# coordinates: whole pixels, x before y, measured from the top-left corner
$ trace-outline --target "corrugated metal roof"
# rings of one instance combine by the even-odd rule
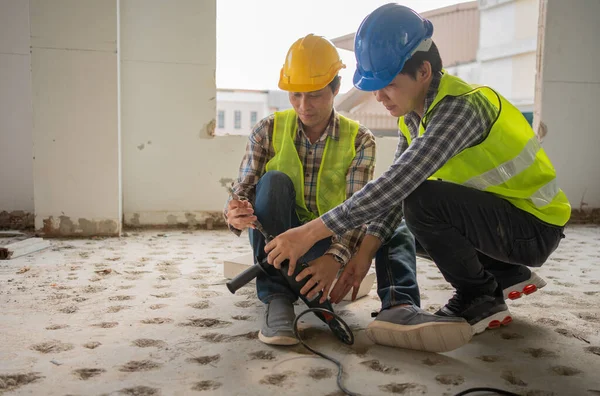
[[[433,39],[438,47],[445,67],[455,66],[456,65],[475,61],[479,42],[479,10],[477,5],[477,1],[467,3],[463,3],[434,10],[423,13],[422,15],[433,23],[434,29]]]

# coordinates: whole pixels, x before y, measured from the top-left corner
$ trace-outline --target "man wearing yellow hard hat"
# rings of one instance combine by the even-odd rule
[[[266,257],[264,237],[251,226],[258,219],[268,234],[276,235],[314,219],[343,202],[372,179],[375,165],[375,140],[373,134],[364,126],[337,113],[333,107],[334,99],[340,88],[339,70],[345,67],[332,43],[324,38],[310,34],[294,42],[288,52],[280,74],[279,87],[289,93],[289,99],[293,109],[277,112],[260,121],[250,135],[234,191],[242,200],[230,199],[226,205],[225,216],[231,230],[239,236],[242,230],[248,229],[255,257],[262,260]],[[292,325],[295,318],[293,304],[298,298],[278,272],[271,268],[271,275],[260,274],[256,279],[258,297],[265,305],[265,314],[259,337],[262,342],[274,345],[292,345],[298,343],[292,331]],[[394,236],[398,246],[394,250],[387,245],[381,249],[380,263],[394,262],[393,271],[378,273],[378,292],[382,300],[382,305],[389,306],[404,298],[419,299],[419,293],[414,283],[403,287],[398,286],[406,272],[415,272],[414,238],[403,225]],[[310,269],[323,274],[321,281],[330,284],[340,269],[351,260],[367,229],[366,225],[359,225],[336,237],[321,240],[303,256],[303,261],[310,263]],[[304,289],[310,298],[319,292]],[[366,232],[378,232],[375,226]],[[329,290],[325,291],[322,299],[326,300]]]

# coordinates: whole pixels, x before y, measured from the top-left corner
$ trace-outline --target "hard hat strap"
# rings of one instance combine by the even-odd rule
[[[411,56],[412,55],[417,52],[425,52],[429,50],[433,42],[431,38],[428,38],[424,40],[411,52]]]

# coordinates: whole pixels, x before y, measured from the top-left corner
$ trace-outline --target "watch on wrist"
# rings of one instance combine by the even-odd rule
[[[344,261],[339,255],[333,254],[332,253],[333,258],[343,267],[345,265]]]

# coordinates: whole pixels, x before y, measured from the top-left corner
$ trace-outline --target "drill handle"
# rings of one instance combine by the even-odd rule
[[[233,295],[239,289],[247,284],[258,276],[258,274],[264,271],[260,264],[257,263],[251,266],[227,282],[226,281],[226,286]]]

